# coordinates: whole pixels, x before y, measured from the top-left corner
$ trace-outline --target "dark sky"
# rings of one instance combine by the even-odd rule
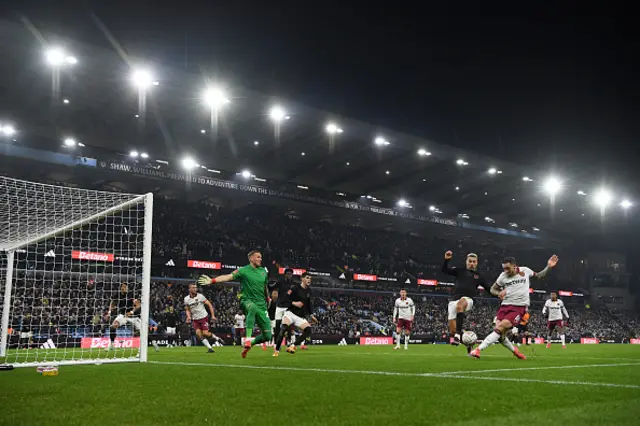
[[[640,90],[636,58],[640,48],[631,10],[587,9],[575,2],[545,2],[522,9],[506,6],[494,9],[456,1],[456,7],[416,5],[429,2],[343,2],[198,1],[164,2],[180,8],[162,7],[158,1],[45,2],[24,0],[13,10],[22,12],[41,29],[102,45],[109,45],[88,16],[88,10],[95,12],[130,52],[163,64],[215,73],[230,82],[398,130],[505,159],[513,157],[517,163],[546,162],[550,164],[581,161],[600,165],[604,175],[611,170],[637,172],[633,166],[640,158],[636,142],[640,134],[638,121]]]

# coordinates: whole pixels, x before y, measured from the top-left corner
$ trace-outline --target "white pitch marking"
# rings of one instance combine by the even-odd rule
[[[465,370],[449,372],[439,373],[445,375],[459,374],[482,373],[505,372],[527,371],[534,370],[562,369],[585,368],[611,367],[628,366],[640,366],[640,363],[620,363],[616,364],[593,364],[571,365],[548,366],[542,367],[507,368],[505,369],[476,370]]]
[[[636,389],[640,389],[640,385],[619,384],[576,381],[542,380],[531,379],[477,376],[469,376],[460,374],[446,373],[411,373],[382,371],[360,370],[350,370],[290,367],[268,366],[243,365],[237,364],[221,364],[176,362],[149,361],[150,364],[165,365],[197,366],[206,367],[231,368],[283,371],[314,372],[327,373],[354,374],[390,376],[419,377],[427,377],[451,379],[462,379],[500,381],[531,382],[548,384],[567,385],[579,385],[599,387],[629,388]]]

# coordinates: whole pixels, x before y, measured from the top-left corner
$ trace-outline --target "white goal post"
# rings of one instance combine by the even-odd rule
[[[120,362],[146,362],[148,345],[153,197],[152,193],[141,195],[100,191],[36,183],[0,176],[0,364],[18,367],[71,364],[94,364]]]

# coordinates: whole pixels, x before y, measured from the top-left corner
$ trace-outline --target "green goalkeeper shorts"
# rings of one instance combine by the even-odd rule
[[[246,300],[241,302],[241,308],[245,314],[246,318],[246,329],[247,337],[250,337],[255,323],[262,332],[271,332],[271,322],[266,307],[251,301]]]

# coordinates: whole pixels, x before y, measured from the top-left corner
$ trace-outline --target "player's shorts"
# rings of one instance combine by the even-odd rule
[[[459,300],[464,299],[467,301],[467,307],[465,311],[463,312],[467,312],[472,310],[473,306],[474,303],[472,298],[468,297],[462,297],[461,299],[450,301],[448,305],[448,320],[455,320],[457,316],[457,313],[456,306]]]
[[[241,308],[245,314],[246,318],[246,328],[251,331],[253,331],[254,324],[257,324],[259,329],[264,333],[271,333],[271,322],[267,310],[266,305],[261,305],[249,300],[243,300],[241,303]]]
[[[166,334],[169,335],[175,335],[176,333],[176,327],[166,327]]]
[[[513,324],[518,324],[519,322],[527,311],[527,306],[502,305],[498,311],[496,318],[498,322],[503,320],[507,320]]]
[[[402,330],[402,329],[407,331],[410,332],[412,328],[412,323],[414,322],[409,320],[403,319],[398,319],[397,326],[397,328]]]
[[[141,320],[140,318],[132,317],[128,317],[124,315],[120,314],[116,317],[116,318],[114,322],[118,322],[119,326],[132,325],[135,329],[140,330],[141,328]]]
[[[556,327],[561,328],[565,327],[564,326],[563,320],[556,320],[554,321],[548,321],[548,322],[547,326],[550,331],[555,329]]]
[[[284,315],[288,308],[282,307],[276,307],[275,316],[275,320],[277,321],[281,321]]]
[[[308,321],[304,318],[298,316],[290,311],[286,311],[282,319],[287,318],[290,322],[290,324],[294,326],[299,328],[306,323],[308,325]]]
[[[192,320],[193,326],[195,330],[208,331],[209,329],[209,320],[208,316],[200,319],[194,319]]]

